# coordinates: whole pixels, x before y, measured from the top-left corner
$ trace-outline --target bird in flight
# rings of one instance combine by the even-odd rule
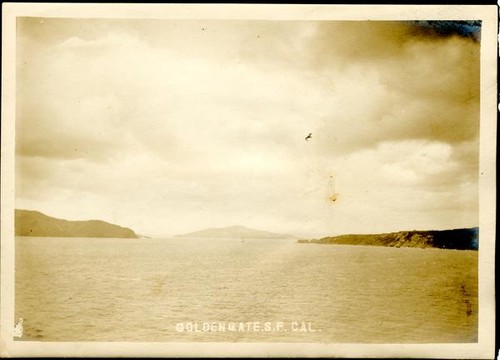
[[[307,136],[305,139],[307,141],[312,138],[312,133],[308,133],[310,134],[308,135]]]

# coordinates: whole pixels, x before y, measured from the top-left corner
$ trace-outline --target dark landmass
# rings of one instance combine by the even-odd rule
[[[134,231],[130,229],[102,221],[98,220],[78,221],[70,221],[51,217],[37,211],[25,210],[19,210],[15,209],[15,236],[22,236],[47,237],[83,237],[106,238],[138,238]]]
[[[265,231],[248,228],[241,226],[229,226],[231,227],[217,228],[212,228],[194,232],[185,234],[178,235],[175,237],[206,238],[223,238],[246,239],[292,239],[297,238],[292,235],[286,234],[281,234]]]
[[[338,245],[358,245],[373,246],[400,247],[429,248],[468,250],[478,250],[478,240],[479,228],[469,228],[448,230],[416,231],[403,231],[390,233],[376,234],[359,234],[343,235],[312,240],[298,240],[298,243],[333,244]]]

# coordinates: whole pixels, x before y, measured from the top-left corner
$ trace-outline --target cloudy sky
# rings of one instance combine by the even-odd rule
[[[142,234],[176,234],[211,227],[239,225],[300,235],[321,235],[351,232],[361,233],[421,229],[443,229],[478,226],[479,45],[479,33],[474,26],[457,27],[450,23],[306,21],[153,20],[19,18],[17,28],[16,208],[39,210],[51,216],[73,220],[100,219],[131,228]]]

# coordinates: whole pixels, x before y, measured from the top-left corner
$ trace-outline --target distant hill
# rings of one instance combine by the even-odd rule
[[[356,234],[327,237],[315,240],[298,240],[299,243],[334,244],[339,245],[360,245],[375,246],[398,247],[433,248],[448,249],[471,250],[478,250],[478,242],[479,228],[470,228],[449,230],[417,231],[406,231],[378,234],[370,234],[362,235]]]
[[[287,238],[292,239],[296,237],[286,234],[281,234],[265,231],[253,229],[242,226],[229,226],[231,227],[215,228],[211,228],[203,230],[185,234],[177,235],[177,237],[209,238],[224,238],[247,239],[283,239]]]
[[[51,237],[91,237],[100,238],[104,237],[109,238],[136,238],[138,237],[133,230],[99,220],[77,221],[70,221],[51,217],[37,211],[25,210],[19,210],[15,209],[15,236],[22,236]]]

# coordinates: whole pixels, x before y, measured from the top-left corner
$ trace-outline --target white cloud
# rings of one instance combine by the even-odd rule
[[[461,223],[474,225],[476,201],[473,156],[464,156],[476,148],[476,105],[472,100],[452,107],[466,92],[456,91],[447,96],[425,96],[427,87],[437,94],[468,72],[465,68],[456,75],[434,73],[445,67],[449,58],[457,67],[470,45],[455,40],[439,43],[411,43],[403,53],[391,46],[390,58],[376,66],[363,61],[347,66],[329,52],[331,66],[307,66],[310,39],[325,35],[311,24],[228,26],[206,26],[212,33],[201,33],[197,22],[180,25],[182,32],[169,23],[164,34],[158,31],[151,38],[138,31],[111,28],[90,38],[72,34],[54,42],[50,49],[29,47],[35,54],[19,73],[20,107],[18,123],[18,206],[35,208],[63,218],[99,218],[129,226],[143,233],[180,233],[207,226],[240,224],[278,231],[302,233],[352,232],[361,226],[368,231],[408,228],[450,227]],[[407,74],[402,86],[397,82],[397,75]],[[338,201],[329,200],[332,191],[339,192]],[[436,53],[431,67],[423,61]],[[426,82],[420,77],[435,77]],[[311,131],[312,139],[304,141]]]

